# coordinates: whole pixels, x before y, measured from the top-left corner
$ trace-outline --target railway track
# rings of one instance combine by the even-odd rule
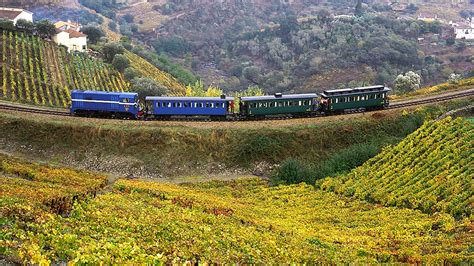
[[[474,96],[474,89],[469,89],[471,90],[463,91],[458,93],[454,93],[447,95],[443,95],[435,96],[423,99],[411,100],[412,101],[396,102],[390,103],[389,107],[386,109],[395,109],[412,106],[430,103],[433,103],[445,101],[454,99],[467,97],[472,96]]]
[[[0,110],[6,110],[22,112],[30,113],[43,114],[51,115],[64,116],[71,116],[70,112],[65,111],[61,111],[49,109],[44,109],[32,107],[22,106],[10,104],[2,103],[0,103]]]
[[[446,101],[449,100],[467,97],[474,96],[474,89],[443,95],[434,96],[423,99],[409,100],[401,102],[395,102],[389,104],[391,105],[385,109],[397,109],[406,107],[426,104]],[[68,111],[64,111],[38,108],[4,103],[0,103],[0,110],[8,110],[21,112],[41,114],[61,116],[72,116]],[[175,121],[210,121],[199,119],[200,120],[193,119],[179,118],[177,119],[168,119]],[[267,120],[279,120],[293,118],[288,116],[282,117],[271,117]],[[236,119],[234,120],[223,120],[226,121],[247,121],[245,120]],[[313,115],[307,117],[318,117],[323,115]],[[296,118],[303,118],[301,117],[293,117]]]

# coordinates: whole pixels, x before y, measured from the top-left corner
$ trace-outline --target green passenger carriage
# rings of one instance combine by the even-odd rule
[[[240,110],[240,115],[251,117],[259,117],[275,115],[287,115],[298,116],[309,115],[317,110],[318,96],[316,93],[304,94],[281,95],[281,93],[277,93],[274,95],[248,97],[241,97],[239,106]]]
[[[340,113],[350,111],[359,111],[383,109],[389,105],[388,96],[390,89],[382,85],[375,86],[332,90],[327,90],[321,93],[320,106],[320,111],[327,113]]]

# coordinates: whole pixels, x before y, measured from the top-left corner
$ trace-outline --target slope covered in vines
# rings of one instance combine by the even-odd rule
[[[109,65],[85,55],[75,54],[68,54],[65,48],[59,46],[52,42],[46,41],[36,36],[27,35],[19,32],[10,32],[4,31],[0,37],[0,57],[1,61],[0,76],[0,99],[43,105],[66,107],[70,101],[70,91],[75,89],[88,90],[119,91],[127,91],[130,85],[124,80],[123,75]]]
[[[445,212],[457,217],[470,216],[474,205],[473,159],[474,143],[474,124],[460,118],[454,120],[449,117],[440,121],[434,122],[427,122],[415,132],[410,135],[395,147],[387,147],[379,154],[345,176],[327,179],[319,183],[322,189],[386,205],[419,209],[426,213]]]
[[[333,263],[364,262],[457,263],[469,261],[469,223],[458,221],[448,214],[432,216],[414,210],[385,207],[317,190],[306,184],[288,186],[270,187],[262,179],[249,179],[227,182],[212,182],[199,184],[173,185],[122,179],[115,184],[113,191],[75,205],[68,217],[52,215],[42,221],[26,222],[24,227],[16,225],[3,227],[11,257],[17,254],[24,263],[41,264],[60,262],[71,262],[79,264],[176,264],[191,263],[274,264],[294,262],[318,262]]]

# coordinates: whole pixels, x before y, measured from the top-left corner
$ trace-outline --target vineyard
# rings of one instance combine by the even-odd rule
[[[25,214],[31,213],[31,209],[24,209],[22,216],[12,216],[11,212],[4,217],[20,217],[2,226],[2,246],[6,246],[8,256],[19,261],[45,265],[52,262],[70,262],[80,264],[151,264],[195,262],[233,263],[248,264],[303,262],[324,262],[328,263],[359,262],[422,262],[431,263],[438,262],[459,263],[470,259],[469,221],[457,221],[449,214],[428,215],[414,210],[380,206],[318,190],[308,185],[270,187],[262,179],[244,179],[227,182],[219,181],[197,184],[171,185],[141,181],[120,179],[115,184],[112,192],[75,204],[68,217],[52,214],[43,216],[41,220],[25,220]],[[8,194],[2,193],[2,206],[13,204],[11,199],[27,197],[29,192],[18,182],[36,182],[31,180],[8,177],[1,180],[15,180],[17,185],[8,184]],[[67,178],[46,184],[55,185],[64,184],[64,189],[52,193],[63,193],[74,186]],[[45,197],[41,192],[35,202]],[[94,187],[86,183],[92,181],[85,181],[84,187]]]
[[[453,120],[449,117],[440,121],[427,123],[396,146],[385,148],[381,153],[347,175],[342,177],[329,178],[323,181],[320,185],[322,189],[390,206],[403,207],[417,209],[427,213],[445,212],[457,217],[470,217],[474,203],[473,169],[474,125],[460,118]]]
[[[153,79],[166,87],[170,90],[170,95],[179,96],[184,96],[186,91],[186,87],[181,84],[177,79],[168,73],[162,71],[144,59],[137,55],[129,51],[125,51],[124,55],[130,60],[130,65],[136,70],[143,76]]]
[[[12,101],[41,105],[65,107],[70,103],[70,91],[75,89],[88,90],[123,91],[128,91],[129,85],[121,74],[109,65],[85,55],[74,54],[68,54],[65,48],[58,46],[53,42],[45,41],[37,36],[33,36],[18,32],[3,32],[0,37],[0,48],[1,68],[0,98]]]

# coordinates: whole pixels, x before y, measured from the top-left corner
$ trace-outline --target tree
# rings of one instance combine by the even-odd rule
[[[0,30],[7,30],[11,31],[15,29],[15,27],[13,23],[13,21],[8,20],[4,19],[0,19]]]
[[[100,39],[101,37],[105,36],[105,33],[100,28],[92,26],[85,26],[81,31],[85,34],[87,35],[88,39],[92,44],[96,44]]]
[[[259,84],[260,76],[261,78],[260,70],[258,67],[254,66],[250,66],[245,68],[244,68],[242,73],[245,78],[255,84]]]
[[[24,31],[28,33],[32,33],[35,28],[35,25],[31,22],[23,19],[19,19],[16,24],[16,28],[19,30],[20,30]]]
[[[448,82],[455,84],[458,84],[459,82],[462,78],[462,76],[460,74],[452,73],[449,75]]]
[[[133,23],[134,21],[134,16],[132,14],[128,13],[126,14],[122,17],[124,21],[126,21],[128,23]]]
[[[409,71],[403,75],[402,74],[398,75],[394,82],[395,86],[395,89],[401,92],[410,92],[419,89],[421,84],[421,76],[413,71]]]
[[[123,54],[124,50],[124,48],[120,43],[116,42],[111,42],[113,43],[108,43],[103,46],[102,50],[104,57],[105,61],[111,64],[116,54]]]
[[[149,78],[145,78],[141,77],[142,78],[135,78],[131,81],[132,85],[131,90],[139,94],[139,99],[143,102],[145,101],[145,97],[148,96],[160,96],[164,95],[168,93],[168,89],[164,86],[160,84],[159,84],[154,80]]]
[[[131,67],[127,67],[124,71],[124,76],[126,79],[130,81],[137,77],[138,77],[139,73],[133,68]]]
[[[117,31],[117,25],[114,21],[110,21],[108,25],[109,29],[113,31]]]
[[[362,16],[364,11],[363,10],[362,4],[362,0],[357,0],[357,3],[355,7],[355,15],[358,16]]]
[[[124,55],[120,54],[116,54],[113,59],[112,64],[118,71],[123,72],[130,64],[130,62]]]
[[[413,14],[417,12],[419,8],[419,6],[418,8],[415,4],[411,3],[406,7],[406,12],[409,12],[407,13]]]
[[[44,38],[50,38],[56,33],[56,29],[54,25],[48,20],[42,20],[36,23],[36,27],[38,34]]]
[[[455,39],[454,37],[450,37],[446,39],[446,44],[450,46],[454,45],[455,43]]]

